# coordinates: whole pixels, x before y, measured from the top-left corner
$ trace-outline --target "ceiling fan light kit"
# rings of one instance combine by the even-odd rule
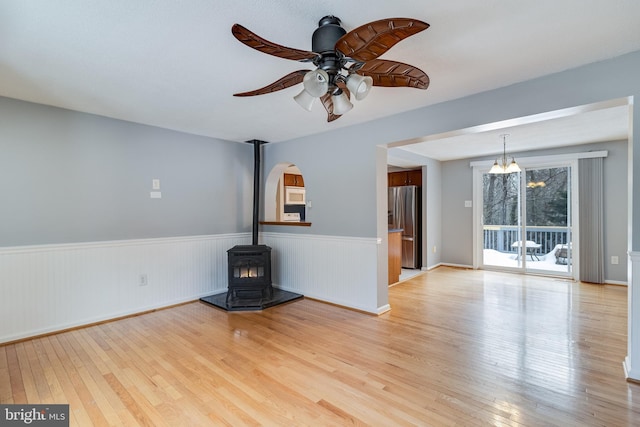
[[[320,69],[316,69],[318,70],[311,71],[305,74],[303,81],[304,90],[305,90],[312,96],[317,98],[321,96],[326,93],[329,87],[329,76],[326,71]]]
[[[334,16],[325,16],[320,21],[312,36],[312,52],[282,46],[264,39],[238,24],[232,25],[232,34],[242,43],[261,52],[286,59],[314,63],[316,70],[297,70],[260,89],[234,94],[234,96],[252,96],[270,93],[302,83],[304,88],[293,100],[310,112],[316,98],[320,98],[328,116],[327,121],[334,121],[353,108],[350,98],[352,93],[358,102],[365,98],[373,86],[392,87],[409,87],[426,90],[429,84],[429,78],[422,70],[410,65],[394,61],[377,59],[378,57],[402,40],[428,28],[430,24],[410,18],[392,18],[371,22],[348,32],[341,25],[340,19]]]
[[[317,97],[312,96],[309,92],[304,89],[297,95],[293,98],[300,106],[308,111],[311,111]]]
[[[333,104],[333,114],[340,116],[351,110],[353,108],[353,104],[352,104],[344,91],[336,94],[332,95],[331,99]]]
[[[352,94],[354,94],[355,99],[359,101],[365,98],[368,94],[370,90],[373,85],[373,81],[372,77],[368,76],[362,76],[358,74],[352,74],[347,77],[346,81],[347,87]]]

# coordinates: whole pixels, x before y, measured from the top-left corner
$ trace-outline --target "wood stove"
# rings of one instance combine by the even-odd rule
[[[252,245],[238,245],[228,250],[228,287],[226,301],[227,307],[232,308],[263,305],[263,301],[270,301],[273,297],[273,290],[271,278],[271,248],[265,245],[258,245],[259,184],[260,162],[260,146],[265,142],[257,140],[247,141],[253,145],[254,151],[254,178],[252,236]]]
[[[253,144],[254,150],[254,179],[252,241],[252,245],[238,245],[228,250],[228,287],[227,292],[204,297],[199,300],[228,311],[260,310],[297,299],[302,298],[301,294],[273,288],[271,276],[271,247],[258,243],[259,186],[260,168],[260,147],[265,141],[253,140],[247,142]]]
[[[253,305],[261,300],[270,300],[273,296],[273,290],[271,278],[271,247],[264,245],[237,245],[227,251],[228,255],[228,288],[226,300],[227,305],[232,307],[246,306],[248,303]]]

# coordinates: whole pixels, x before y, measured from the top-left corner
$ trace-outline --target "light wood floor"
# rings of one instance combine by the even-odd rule
[[[640,425],[640,385],[625,382],[622,362],[626,354],[626,288],[576,283],[545,278],[442,267],[389,288],[392,312],[376,317],[306,299],[258,312],[228,313],[199,302],[77,330],[0,347],[0,403],[70,403],[71,425],[233,426],[250,425],[316,426],[369,425],[382,426],[427,425],[617,426]]]

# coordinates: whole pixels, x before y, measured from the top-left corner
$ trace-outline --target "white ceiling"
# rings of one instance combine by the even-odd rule
[[[455,131],[438,135],[430,135],[407,141],[400,141],[390,144],[389,157],[389,164],[401,167],[414,167],[422,164],[419,158],[404,155],[399,150],[442,161],[503,154],[504,140],[508,154],[559,147],[628,139],[631,117],[628,99],[617,99],[605,102],[544,113]]]
[[[258,0],[192,0],[184,2],[167,0],[3,0],[0,4],[0,95],[8,97],[233,141],[256,139],[277,142],[348,126],[507,85],[640,49],[640,2],[636,0],[455,0],[358,1]],[[326,123],[326,113],[319,103],[310,114],[291,99],[302,88],[294,87],[271,94],[241,99],[231,94],[261,87],[292,71],[310,66],[260,53],[238,42],[231,34],[231,26],[238,22],[262,37],[285,46],[311,50],[311,36],[319,19],[328,14],[340,17],[347,31],[370,21],[392,17],[409,17],[427,21],[432,27],[397,44],[381,58],[413,64],[428,73],[432,83],[427,91],[404,88],[374,88],[366,99],[355,103],[354,109],[335,122]],[[448,159],[459,155],[456,140],[470,135],[457,135],[436,145],[430,136],[424,144],[410,148],[430,157]],[[620,108],[610,112],[597,111],[578,124],[564,117],[569,126],[579,130],[598,119],[620,120]],[[500,152],[502,144],[496,135],[484,133],[491,148],[480,150],[482,144],[476,134],[478,153]],[[526,141],[531,132],[542,132],[538,122],[521,137],[514,128],[508,144]],[[464,156],[470,156],[469,141],[465,139]],[[564,127],[552,131],[556,137]]]

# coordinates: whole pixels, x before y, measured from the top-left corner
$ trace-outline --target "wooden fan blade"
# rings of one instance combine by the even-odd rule
[[[311,70],[297,70],[262,88],[247,92],[239,93],[233,95],[235,96],[242,97],[259,95],[266,94],[281,90],[295,85],[302,82],[305,74]]]
[[[368,23],[350,31],[340,38],[334,47],[346,56],[359,61],[369,61],[378,57],[402,40],[428,28],[429,24],[415,19],[407,18],[390,18]]]
[[[338,87],[346,94],[347,98],[350,98],[350,92],[345,82],[343,81],[338,81],[336,84],[337,88]]]
[[[252,48],[264,53],[283,58],[293,60],[311,60],[318,56],[316,53],[287,47],[274,43],[262,38],[239,24],[234,24],[232,27],[232,33],[234,37],[244,44]]]
[[[393,87],[408,87],[426,90],[430,82],[429,77],[421,70],[411,65],[394,61],[377,59],[366,63],[356,72],[359,74],[372,77],[374,86]]]
[[[341,115],[335,115],[333,112],[333,104],[330,93],[326,93],[320,98],[324,107],[327,112],[328,116],[327,118],[327,122],[331,122],[341,117]]]

